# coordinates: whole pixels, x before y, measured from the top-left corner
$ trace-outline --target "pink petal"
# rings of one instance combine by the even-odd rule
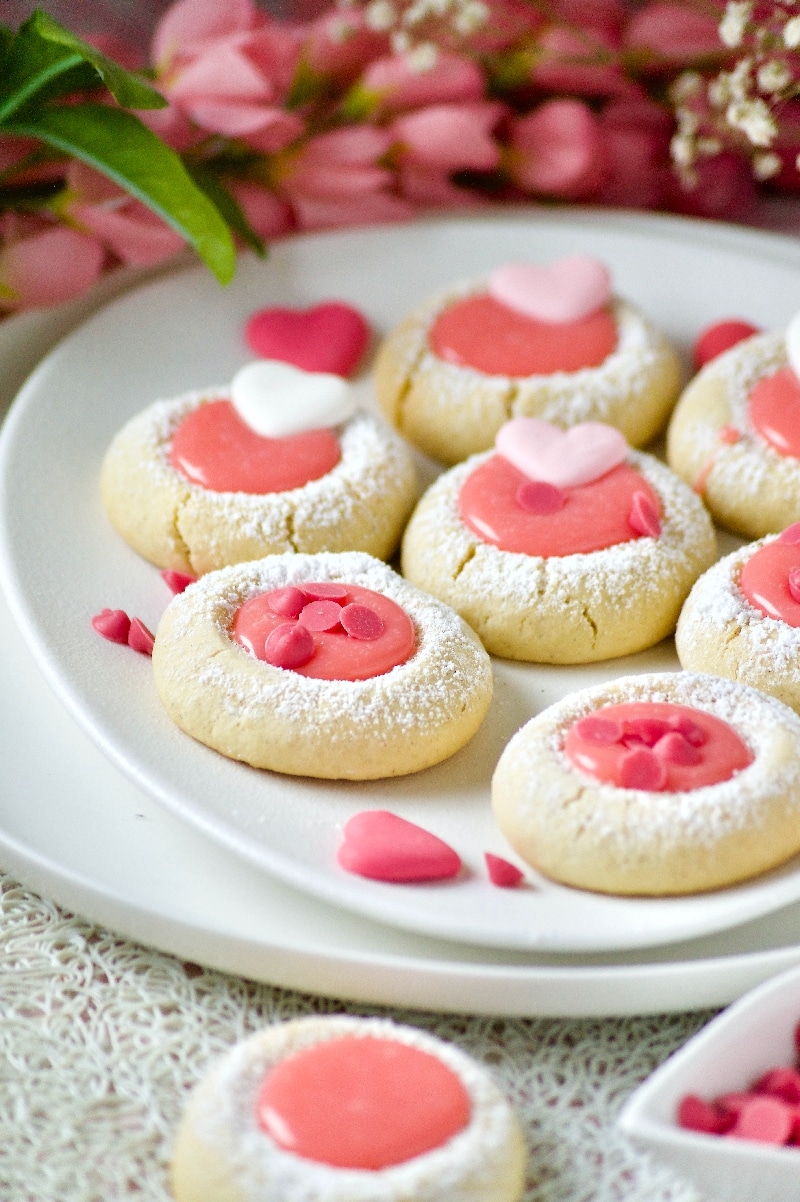
[[[363,12],[352,10],[328,12],[306,27],[303,48],[303,57],[313,72],[322,75],[349,78],[361,71],[373,60],[386,54],[388,50],[388,39],[386,35],[371,30],[365,26]]]
[[[597,121],[590,109],[580,101],[564,99],[547,101],[531,113],[515,122],[512,128],[513,153],[510,162],[510,171],[515,182],[527,191],[573,199],[588,195],[601,183],[606,170],[604,141]]]
[[[331,200],[354,200],[374,194],[391,185],[393,181],[392,173],[386,169],[369,166],[343,166],[329,167],[300,164],[283,186],[291,198],[302,196]]]
[[[273,194],[266,187],[245,181],[228,181],[227,185],[241,208],[249,224],[258,236],[267,240],[280,237],[290,232],[293,227],[293,221],[290,207],[286,202]]]
[[[368,125],[344,128],[319,135],[309,140],[302,149],[301,156],[303,164],[325,165],[352,164],[371,164],[388,152],[393,140],[390,132]]]
[[[209,131],[231,137],[243,137],[269,130],[279,149],[295,136],[296,125],[292,116],[288,115],[291,125],[291,135],[286,134],[286,115],[282,110],[255,104],[230,103],[225,101],[193,101],[186,105],[186,110],[196,123]]]
[[[448,173],[422,166],[413,162],[401,163],[398,173],[398,183],[402,195],[416,206],[443,208],[474,209],[486,207],[488,203],[485,197],[477,192],[453,183]]]
[[[589,28],[616,42],[629,15],[624,0],[554,0],[552,7],[553,14],[560,23],[573,26],[580,29]]]
[[[409,156],[418,164],[448,172],[468,169],[489,171],[497,166],[500,156],[499,148],[491,137],[491,132],[505,112],[505,106],[497,102],[480,102],[466,105],[435,105],[398,118],[391,127],[391,132],[402,145],[402,153]]]
[[[96,281],[102,269],[106,252],[96,238],[69,228],[54,227],[4,246],[0,251],[0,308],[20,309],[52,306],[73,298],[87,291]]]
[[[92,233],[123,262],[135,266],[155,265],[175,255],[185,244],[180,235],[139,202],[130,201],[120,207],[104,207],[100,205],[77,205],[72,208],[72,215],[81,226]]]
[[[210,48],[181,71],[168,89],[170,99],[186,108],[191,104],[212,100],[247,103],[271,101],[275,92],[271,82],[250,60],[229,44],[217,44]]]
[[[385,109],[397,110],[439,103],[465,102],[482,99],[485,91],[485,79],[480,69],[474,61],[454,54],[440,53],[432,69],[421,71],[414,68],[403,55],[389,56],[372,63],[363,74],[360,83],[365,90],[376,93]]]
[[[379,193],[374,193],[347,199],[326,199],[298,196],[292,201],[298,225],[302,229],[320,229],[388,223],[409,220],[414,211],[411,205],[396,196]]]
[[[217,0],[179,0],[169,7],[156,26],[151,46],[151,61],[159,67],[169,63],[179,54],[190,54],[206,43],[232,33],[251,28],[258,16],[252,0],[225,0],[224,4]]]
[[[596,33],[590,34],[583,30],[575,30],[562,26],[552,26],[540,35],[537,46],[537,58],[531,73],[531,81],[538,87],[550,91],[590,96],[617,96],[639,91],[624,74],[620,58],[613,43]]]
[[[304,133],[305,127],[303,120],[298,114],[289,112],[282,109],[271,108],[262,110],[260,128],[237,135],[252,148],[265,154],[274,154],[290,145]]]
[[[672,67],[711,55],[719,57],[724,48],[719,37],[717,15],[706,15],[693,7],[656,0],[632,15],[625,32],[625,44],[628,49],[648,52],[657,60]]]

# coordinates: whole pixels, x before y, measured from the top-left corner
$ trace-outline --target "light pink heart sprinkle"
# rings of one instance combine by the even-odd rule
[[[458,874],[461,868],[461,858],[448,844],[423,828],[388,811],[375,810],[360,812],[349,819],[344,827],[342,842],[337,853],[338,862],[346,871],[372,879],[397,883],[447,879]]]
[[[512,263],[496,269],[489,278],[489,292],[492,297],[509,308],[536,320],[553,324],[563,324],[577,321],[595,312],[611,299],[610,273],[603,263],[589,256],[573,255],[544,266],[530,263]]]
[[[517,886],[524,878],[524,874],[518,867],[507,860],[487,851],[484,856],[490,881],[496,886],[502,888],[511,888]]]
[[[632,530],[637,534],[645,537],[658,538],[661,533],[661,527],[660,514],[649,496],[640,490],[633,494],[631,510],[628,518],[628,522]]]
[[[121,609],[113,610],[106,608],[92,617],[91,623],[96,632],[109,641],[121,644],[127,644],[131,621],[127,614]]]
[[[342,607],[340,617],[341,625],[349,636],[361,641],[373,641],[381,637],[385,629],[385,624],[379,614],[364,604],[352,603]]]
[[[127,643],[134,651],[148,656],[152,656],[154,645],[154,635],[144,623],[139,618],[135,617],[131,620]]]
[[[496,450],[529,479],[547,483],[560,489],[575,488],[601,478],[625,460],[628,452],[628,445],[623,435],[613,427],[597,422],[582,423],[565,430],[537,418],[521,417],[505,423],[498,432],[495,442]]]

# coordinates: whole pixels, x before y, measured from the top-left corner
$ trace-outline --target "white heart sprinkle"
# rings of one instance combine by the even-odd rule
[[[290,364],[275,360],[259,360],[247,364],[236,373],[231,384],[231,401],[242,420],[256,433],[263,437],[285,437],[312,429],[337,425],[351,417],[356,407],[354,390],[346,380],[334,374],[306,372]]]
[[[796,376],[800,379],[800,313],[798,311],[790,321],[787,328],[785,337],[786,351],[790,367]]]

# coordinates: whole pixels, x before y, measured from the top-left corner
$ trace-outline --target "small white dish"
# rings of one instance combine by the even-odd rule
[[[619,1116],[618,1127],[634,1142],[693,1183],[707,1202],[741,1202],[748,1198],[763,1202],[789,1202],[800,1197],[800,1147],[780,1147],[734,1138],[704,1134],[679,1128],[676,1115],[681,1098],[692,1093],[710,1101],[728,1092],[746,1090],[770,1068],[797,1063],[793,1032],[800,1022],[800,968],[796,967],[754,989],[711,1022],[670,1058],[631,1096]]]

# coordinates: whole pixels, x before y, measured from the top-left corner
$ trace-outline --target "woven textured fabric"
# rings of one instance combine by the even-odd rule
[[[0,1193],[3,1202],[98,1202],[140,1197],[150,1202],[168,1202],[167,1170],[172,1138],[186,1095],[211,1062],[234,1042],[268,1023],[310,1013],[387,1013],[244,981],[144,948],[68,914],[7,878],[0,877]],[[601,1020],[515,1019],[392,1011],[392,1016],[455,1043],[489,1067],[515,1107],[527,1134],[530,1155],[525,1202],[696,1202],[696,1192],[634,1150],[614,1128],[615,1117],[627,1096],[652,1070],[711,1017],[707,1014]]]

